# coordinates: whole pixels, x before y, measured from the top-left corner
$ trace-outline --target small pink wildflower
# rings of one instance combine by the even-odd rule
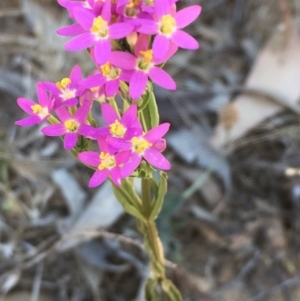
[[[130,81],[129,92],[130,96],[133,100],[137,100],[144,92],[146,88],[148,77],[155,83],[160,86],[167,89],[174,90],[176,89],[176,84],[172,78],[162,69],[155,66],[162,63],[170,58],[177,50],[177,46],[171,44],[166,54],[163,58],[159,60],[154,57],[152,50],[148,48],[148,43],[149,43],[147,35],[140,34],[137,42],[134,48],[134,52],[135,56],[129,53],[120,51],[115,51],[111,53],[110,60],[112,64],[125,70],[133,71]]]
[[[137,106],[133,104],[127,109],[121,118],[117,114],[113,107],[107,103],[102,103],[101,108],[103,117],[108,127],[104,127],[97,129],[97,135],[101,136],[104,138],[114,137],[117,138],[122,138],[126,140],[130,139],[135,136],[142,134],[142,127],[137,117]]]
[[[122,170],[122,176],[125,177],[130,176],[134,171],[140,164],[143,158],[149,163],[155,167],[163,170],[167,170],[171,167],[170,163],[161,153],[161,151],[166,144],[162,145],[164,140],[162,138],[168,130],[170,125],[169,123],[163,123],[144,134],[132,137],[129,141],[114,138],[110,138],[109,141],[113,146],[120,150],[127,151],[131,150],[131,157],[129,161],[125,164]]]
[[[69,51],[76,51],[85,49],[94,46],[95,48],[95,56],[98,64],[103,64],[108,61],[111,50],[111,44],[110,39],[120,39],[126,37],[134,28],[134,26],[123,22],[111,24],[111,1],[106,1],[103,6],[101,15],[96,15],[89,10],[77,7],[72,10],[75,19],[85,31],[70,41],[65,45],[65,49]],[[67,28],[58,29],[57,33],[63,35],[73,35],[73,29],[69,27]]]
[[[126,151],[124,152],[120,152],[116,154],[111,152],[106,142],[103,138],[98,138],[98,144],[101,152],[86,151],[78,154],[78,159],[85,164],[92,166],[97,168],[97,169],[91,178],[89,182],[89,187],[95,187],[99,185],[105,181],[107,177],[110,177],[114,184],[121,186],[121,180],[123,177],[121,174],[121,166],[128,161],[130,156],[130,152]]]
[[[21,126],[29,126],[33,125],[38,124],[48,119],[48,118],[53,107],[53,101],[52,97],[49,98],[46,91],[41,84],[42,83],[38,83],[37,86],[38,103],[26,98],[18,98],[17,101],[18,105],[27,113],[32,116],[16,121],[15,124]]]
[[[82,79],[82,74],[79,66],[77,65],[72,68],[69,78],[64,78],[60,81],[56,83],[48,82],[42,82],[43,86],[52,93],[52,94],[56,99],[55,108],[57,108],[63,104],[63,105],[71,107],[77,105],[78,101],[77,97],[81,95],[82,91],[81,86],[80,88],[80,83]]]
[[[86,88],[91,88],[100,87],[105,84],[105,92],[107,97],[112,97],[118,92],[120,84],[120,80],[125,81],[129,81],[131,76],[132,72],[125,70],[119,68],[114,66],[109,62],[109,61],[99,67],[99,70],[93,75],[89,77],[82,81],[82,86]]]
[[[84,136],[88,138],[93,138],[95,134],[95,129],[91,126],[86,124],[86,119],[90,109],[91,104],[89,102],[85,102],[75,113],[73,117],[66,108],[62,106],[57,109],[56,112],[62,123],[50,125],[43,128],[42,131],[46,136],[60,136],[64,135],[64,145],[65,149],[69,150],[73,149],[76,145],[78,139],[78,135]]]
[[[138,32],[150,35],[156,35],[153,42],[153,52],[155,57],[159,59],[165,56],[170,46],[171,42],[182,48],[187,49],[195,49],[199,48],[198,42],[188,34],[181,30],[183,28],[187,26],[197,18],[201,12],[201,6],[195,5],[185,8],[174,14],[172,11],[172,5],[170,0],[161,0],[157,1],[154,1],[154,20],[140,20],[140,26],[137,30]]]

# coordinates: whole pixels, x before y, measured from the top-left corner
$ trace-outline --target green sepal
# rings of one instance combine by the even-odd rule
[[[128,194],[124,188],[117,186],[113,184],[113,191],[115,196],[122,206],[125,212],[126,212],[140,220],[144,222],[146,222],[147,221],[143,214],[135,207],[131,204],[131,195]]]
[[[164,197],[167,191],[167,174],[164,172],[160,172],[160,180],[158,186],[157,194],[156,198],[151,207],[151,215],[150,213],[149,219],[153,221],[156,219],[162,208]]]
[[[145,287],[145,299],[148,301],[159,301],[160,299],[159,288],[159,284],[156,278],[152,277],[149,277],[147,280]]]
[[[163,291],[165,296],[166,296],[168,301],[182,301],[182,297],[181,294],[174,284],[169,280],[167,279],[163,279],[161,283],[161,287]]]

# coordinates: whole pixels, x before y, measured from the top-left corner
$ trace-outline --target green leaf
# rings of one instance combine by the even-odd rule
[[[153,128],[159,125],[159,113],[156,101],[155,96],[153,92],[150,92],[149,95],[148,105],[147,108],[150,119],[151,128]]]
[[[163,279],[161,285],[163,291],[166,296],[168,301],[182,301],[182,297],[181,294],[177,288],[171,281],[167,279]]]
[[[161,172],[160,175],[161,175],[158,187],[157,196],[153,204],[152,205],[151,213],[149,217],[149,219],[153,221],[154,220],[156,219],[161,210],[163,205],[164,197],[167,191],[167,174],[163,172]]]
[[[136,208],[132,205],[131,206],[130,197],[122,187],[119,187],[115,185],[113,185],[113,191],[116,197],[122,206],[125,211],[130,214],[142,221],[146,223],[146,219],[142,213]]]
[[[159,294],[158,290],[159,286],[157,279],[152,277],[149,277],[146,283],[145,288],[145,299],[148,301],[159,301]]]

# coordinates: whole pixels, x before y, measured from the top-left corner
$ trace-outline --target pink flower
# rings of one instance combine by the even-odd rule
[[[133,100],[137,100],[144,92],[146,88],[148,77],[155,83],[160,86],[167,89],[174,90],[176,89],[176,84],[172,78],[163,70],[155,65],[159,65],[169,59],[177,50],[177,46],[170,44],[168,50],[166,54],[163,58],[159,60],[154,57],[152,50],[148,48],[149,39],[147,35],[140,34],[137,42],[134,48],[134,52],[135,56],[129,53],[120,51],[115,51],[111,53],[110,60],[112,64],[125,70],[133,71],[130,81],[129,92],[130,96]]]
[[[125,23],[120,23],[110,24],[111,20],[111,1],[106,1],[103,6],[101,15],[96,15],[89,10],[77,7],[72,10],[74,17],[83,29],[84,27],[84,33],[81,33],[66,44],[64,49],[71,51],[76,51],[85,49],[94,46],[95,48],[95,56],[98,64],[103,64],[108,61],[111,50],[111,44],[110,39],[120,39],[126,36],[134,29],[133,25]],[[70,26],[58,30],[57,33],[63,35],[77,35],[77,31]]]
[[[113,107],[107,103],[103,103],[101,106],[102,112],[103,117],[108,127],[104,127],[97,129],[97,135],[101,136],[106,139],[110,137],[122,138],[126,140],[130,139],[135,136],[143,134],[142,127],[137,117],[137,105],[131,105],[125,112],[121,118],[117,114]]]
[[[41,84],[42,83],[38,83],[37,86],[38,103],[26,98],[18,98],[17,101],[18,105],[27,113],[32,116],[20,120],[15,122],[16,125],[23,126],[29,126],[33,125],[38,124],[48,119],[48,118],[53,107],[53,101],[52,97],[48,97],[47,93]]]
[[[89,182],[89,187],[95,187],[99,185],[105,181],[109,176],[116,185],[121,186],[121,178],[124,178],[121,174],[121,166],[128,161],[130,156],[130,152],[126,151],[115,154],[109,151],[108,146],[105,140],[99,137],[98,141],[99,147],[101,151],[100,153],[91,151],[83,152],[78,154],[78,159],[85,164],[92,166],[97,168],[97,169],[91,178]]]
[[[42,132],[47,136],[60,136],[64,135],[64,147],[68,150],[73,149],[76,145],[78,139],[78,135],[84,136],[88,138],[93,138],[95,134],[95,129],[91,126],[86,124],[86,119],[90,109],[91,104],[89,102],[85,102],[75,113],[73,117],[66,108],[62,106],[57,109],[56,112],[62,123],[47,126],[42,129]]]
[[[167,0],[162,0],[158,1],[154,1],[154,20],[140,20],[140,26],[137,30],[138,32],[150,35],[156,35],[153,42],[153,52],[155,57],[159,59],[165,56],[170,46],[171,42],[182,48],[187,49],[195,49],[199,48],[198,42],[188,34],[181,30],[183,28],[190,24],[198,17],[201,12],[201,8],[199,5],[195,5],[185,8],[174,14],[172,12],[172,8],[171,1]]]
[[[82,86],[86,88],[90,88],[101,87],[103,84],[105,87],[105,92],[107,97],[111,97],[113,96],[118,92],[120,84],[120,80],[128,82],[131,76],[132,72],[124,70],[121,69],[114,66],[109,62],[106,62],[106,63],[100,66],[98,71],[94,75],[90,76],[84,80],[82,82]]]
[[[42,82],[42,84],[47,90],[51,92],[56,99],[55,108],[57,108],[63,104],[63,105],[71,107],[77,105],[78,101],[77,97],[81,95],[82,91],[80,87],[80,83],[82,79],[81,68],[77,65],[72,68],[69,78],[64,78],[60,81],[56,83],[48,82]]]
[[[129,161],[125,164],[122,170],[122,176],[125,177],[130,176],[134,171],[140,164],[142,159],[144,159],[149,163],[155,167],[163,170],[167,170],[171,167],[170,163],[161,153],[158,149],[162,149],[162,142],[164,141],[162,138],[168,130],[170,125],[169,123],[164,123],[152,129],[145,134],[140,135],[132,137],[129,141],[114,138],[110,138],[109,141],[113,146],[120,150],[127,151],[131,150],[131,157]]]

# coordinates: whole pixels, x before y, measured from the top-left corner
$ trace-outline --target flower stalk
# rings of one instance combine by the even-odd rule
[[[168,60],[181,48],[193,50],[199,47],[198,41],[182,30],[199,16],[201,8],[198,4],[176,11],[176,0],[133,1],[129,0],[91,0],[81,1],[57,0],[69,13],[70,17],[75,23],[59,29],[57,34],[73,38],[65,44],[66,51],[77,51],[86,49],[95,65],[95,71],[84,79],[79,65],[74,66],[69,75],[56,82],[38,82],[37,87],[38,102],[25,98],[18,98],[17,103],[29,116],[15,122],[20,126],[33,126],[46,121],[51,124],[41,128],[43,134],[50,137],[60,137],[66,150],[70,151],[79,161],[94,170],[89,182],[89,188],[100,186],[107,179],[111,181],[114,194],[126,212],[137,219],[138,229],[144,238],[145,248],[149,255],[151,271],[145,287],[145,297],[147,301],[182,301],[181,293],[166,276],[164,251],[155,222],[161,210],[167,189],[167,176],[165,171],[171,169],[171,164],[162,153],[166,147],[164,136],[169,131],[170,123],[160,123],[160,117],[152,85],[155,84],[170,90],[176,90],[176,83],[163,68]],[[93,111],[100,107],[104,123],[99,126]],[[141,196],[135,191],[134,178],[141,178]],[[154,170],[160,170],[160,177],[157,183],[154,179]]]

